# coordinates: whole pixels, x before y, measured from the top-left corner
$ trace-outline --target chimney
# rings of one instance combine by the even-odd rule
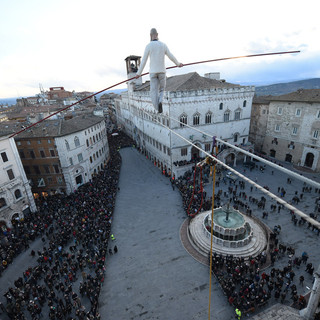
[[[220,80],[220,72],[210,72],[212,73],[208,73],[204,74],[204,77],[215,80]]]

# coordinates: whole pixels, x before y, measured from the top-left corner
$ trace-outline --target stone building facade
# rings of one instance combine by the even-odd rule
[[[269,96],[269,111],[266,131],[265,132],[265,137],[261,151],[269,157],[282,161],[286,161],[298,166],[302,166],[317,172],[320,171],[320,160],[319,156],[320,146],[320,89],[313,89],[305,90],[301,89],[289,94],[278,96]]]
[[[114,93],[106,93],[108,94],[103,94],[100,98],[100,106],[104,108],[109,108],[114,106],[114,99],[117,98],[118,94]]]
[[[96,174],[103,169],[109,157],[109,148],[107,138],[104,118],[91,115],[92,114],[85,114],[80,116],[70,117],[65,119],[49,120],[43,122],[21,133],[15,137],[16,142],[23,165],[27,176],[31,183],[33,192],[36,197],[63,192],[68,194],[90,180]]]
[[[60,164],[58,151],[55,144],[54,137],[54,132],[58,129],[53,122],[45,122],[49,125],[42,128],[38,127],[24,132],[15,137],[15,139],[24,170],[32,187],[32,191],[35,197],[44,196],[58,192],[65,185]],[[52,129],[50,125],[54,126]]]
[[[244,145],[248,142],[251,108],[255,87],[232,84],[220,79],[219,74],[208,74],[205,78],[195,72],[167,78],[166,91],[164,97],[162,114],[155,113],[149,96],[150,82],[141,83],[141,78],[128,83],[128,91],[122,93],[119,98],[115,100],[115,112],[118,126],[122,127],[136,142],[137,146],[161,169],[179,176],[187,169],[186,165],[192,166],[195,160],[203,157],[206,155],[170,131],[172,130],[205,151],[211,152],[212,146],[212,138],[185,126],[187,124],[233,144]],[[135,77],[131,67],[130,57],[134,57],[134,61],[139,67],[139,57],[131,56],[126,59],[128,79]]]
[[[269,106],[270,100],[263,97],[254,96],[252,104],[251,115],[250,127],[249,134],[249,140],[254,146],[254,150],[259,153],[262,152],[263,145],[266,134],[267,127],[269,114]]]
[[[28,180],[25,173],[13,138],[12,139],[8,133],[0,133],[0,226],[4,225],[11,228],[13,219],[22,219],[29,211],[34,212],[37,210]]]
[[[109,148],[107,136],[107,132],[104,118],[91,115],[83,115],[85,116],[76,117],[64,122],[64,124],[61,128],[60,134],[55,139],[62,171],[66,185],[66,191],[68,194],[76,189],[83,184],[89,182],[91,178],[103,169],[109,158]]]
[[[48,99],[51,100],[61,100],[67,98],[72,97],[72,92],[67,91],[63,88],[65,87],[51,87],[47,93]]]

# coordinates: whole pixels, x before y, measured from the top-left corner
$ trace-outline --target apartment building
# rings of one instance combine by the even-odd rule
[[[23,218],[24,215],[37,210],[28,180],[22,165],[14,139],[10,137],[10,133],[1,131],[0,134],[0,228],[2,224],[7,227],[11,227],[14,220]]]
[[[84,114],[80,116],[72,116],[65,119],[47,120],[23,132],[15,137],[16,144],[27,176],[30,181],[32,188],[35,197],[58,193],[69,193],[77,189],[78,187],[87,182],[96,174],[103,169],[109,157],[109,148],[106,133],[105,122],[103,117],[99,117],[88,114]]]
[[[261,152],[269,157],[277,160],[284,161],[309,169],[316,172],[320,172],[320,161],[319,157],[320,145],[320,89],[298,89],[300,90],[285,95],[261,97],[254,99],[250,135],[251,142],[255,144],[255,150]]]

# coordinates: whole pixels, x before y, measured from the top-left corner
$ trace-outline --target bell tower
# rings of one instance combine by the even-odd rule
[[[126,63],[127,74],[127,78],[130,79],[134,77],[135,77],[140,65],[141,60],[141,56],[136,56],[132,55],[130,56],[129,56],[125,59]],[[142,84],[142,77],[137,78],[139,79],[134,79],[128,82],[128,89],[134,90],[134,87]]]

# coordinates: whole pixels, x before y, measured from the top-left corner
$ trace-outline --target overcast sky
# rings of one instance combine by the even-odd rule
[[[125,58],[130,55],[143,55],[144,49],[149,41],[149,32],[152,27],[157,28],[160,40],[164,41],[180,62],[186,63],[219,58],[267,52],[301,50],[300,54],[241,59],[197,65],[171,70],[167,76],[197,71],[201,75],[208,72],[220,72],[222,78],[229,82],[241,84],[254,84],[259,85],[310,78],[320,77],[320,31],[318,1],[314,0],[299,1],[295,0],[271,0],[262,2],[257,0],[227,1],[206,0],[196,1],[183,0],[141,1],[121,0],[117,1],[97,0],[0,0],[0,98],[33,96],[39,92],[39,83],[46,90],[54,86],[63,86],[68,90],[96,92],[126,79]],[[167,66],[171,66],[172,62],[168,59]],[[125,88],[124,84],[116,88]],[[148,65],[144,71],[148,72]]]

